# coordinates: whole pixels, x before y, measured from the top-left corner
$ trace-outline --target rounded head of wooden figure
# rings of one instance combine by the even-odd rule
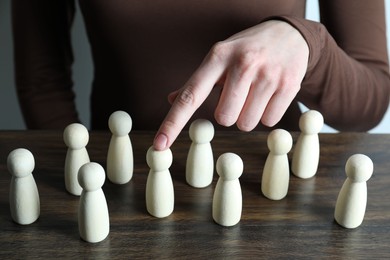
[[[209,121],[205,119],[197,119],[191,123],[189,130],[189,134],[190,138],[193,142],[200,143],[207,143],[211,141],[213,139],[214,135],[214,128],[213,124]]]
[[[81,187],[86,191],[94,191],[100,189],[103,185],[105,181],[105,172],[103,168],[100,164],[93,162],[92,162],[84,164],[82,167],[80,167],[78,174],[78,180]]]
[[[242,175],[243,169],[243,162],[241,158],[236,154],[232,153],[225,153],[221,155],[220,155],[216,163],[216,170],[219,176],[224,180],[228,181],[237,179]]]
[[[132,128],[132,120],[130,116],[127,112],[123,111],[117,111],[113,113],[110,115],[108,123],[109,128],[113,135],[122,136],[129,134]]]
[[[10,173],[14,176],[20,178],[25,177],[32,173],[32,170],[33,172],[35,166],[35,162],[33,154],[28,150],[23,148],[19,148],[14,150],[8,155],[7,160],[7,166]]]
[[[152,170],[157,171],[161,171],[166,170],[171,166],[173,159],[172,153],[170,149],[169,148],[165,150],[161,151],[160,151],[155,150],[152,146],[147,150],[146,160],[148,165]]]
[[[315,110],[309,110],[304,113],[301,116],[299,120],[299,127],[302,132],[308,134],[318,134],[321,130],[324,124],[324,119],[321,113]]]
[[[362,154],[355,154],[350,157],[347,161],[345,168],[346,175],[353,181],[356,182],[364,182],[370,179],[373,173],[373,163],[371,159],[367,156]]]
[[[87,129],[84,125],[78,123],[74,123],[67,126],[64,131],[63,136],[64,141],[67,146],[68,147],[72,149],[81,149],[85,147],[88,143],[89,139],[89,133]]]
[[[293,142],[291,134],[287,131],[282,129],[276,129],[272,131],[271,131],[267,139],[267,145],[272,154],[279,155],[287,154],[291,149],[292,147]]]

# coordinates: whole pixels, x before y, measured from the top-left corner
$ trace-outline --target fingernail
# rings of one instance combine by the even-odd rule
[[[167,136],[164,134],[158,134],[155,139],[154,142],[154,148],[157,150],[162,150],[166,149],[167,144],[168,140]]]

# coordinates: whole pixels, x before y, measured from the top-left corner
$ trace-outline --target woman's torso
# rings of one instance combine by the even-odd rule
[[[266,17],[277,15],[289,15],[304,17],[305,11],[305,0],[286,1],[246,0],[216,1],[201,0],[181,1],[168,0],[159,1],[79,0],[84,18],[92,50],[94,65],[94,74],[93,91],[91,99],[92,107],[92,127],[96,129],[107,128],[107,118],[115,110],[125,110],[130,114],[133,120],[134,129],[145,129],[154,130],[158,128],[170,107],[166,96],[172,91],[182,87],[201,62],[214,43],[223,40],[240,31],[257,24]],[[214,110],[219,93],[213,93],[195,114],[194,118],[207,118],[213,121]],[[297,129],[299,112],[295,103],[286,114],[279,127]]]

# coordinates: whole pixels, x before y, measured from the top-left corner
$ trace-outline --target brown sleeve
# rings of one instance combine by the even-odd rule
[[[72,90],[71,67],[73,60],[70,38],[70,29],[74,12],[74,2],[65,0],[61,1],[41,0],[32,1],[14,0],[12,4],[12,14],[16,87],[21,108],[27,127],[31,129],[48,128],[64,128],[68,123],[79,122],[74,102],[74,94]]]
[[[366,131],[377,125],[381,120],[389,105],[390,83],[386,37],[386,31],[384,7],[383,1],[360,0],[326,0],[320,1],[321,17],[321,24],[295,17],[281,17],[300,31],[309,45],[310,55],[307,73],[302,84],[302,87],[297,99],[310,108],[320,111],[324,116],[326,123],[339,130],[346,131]]]

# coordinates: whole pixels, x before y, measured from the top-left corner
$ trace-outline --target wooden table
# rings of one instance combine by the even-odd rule
[[[135,169],[133,179],[126,185],[114,185],[107,180],[103,187],[110,211],[110,235],[103,241],[94,245],[79,239],[77,216],[79,198],[65,192],[63,172],[66,149],[60,131],[0,131],[0,259],[18,258],[22,259],[38,257],[44,259],[62,258],[74,259],[97,258],[123,259],[136,258],[180,259],[189,258],[271,258],[310,258],[373,259],[390,258],[390,135],[377,135],[350,133],[320,135],[321,153],[318,175],[310,179],[304,180],[291,176],[288,196],[281,201],[270,201],[261,194],[260,183],[262,171],[268,152],[266,144],[267,133],[217,132],[212,144],[215,158],[226,152],[235,152],[244,160],[244,173],[240,178],[243,195],[243,212],[241,222],[233,227],[221,227],[213,221],[211,213],[213,193],[217,178],[216,173],[212,186],[196,190],[185,183],[185,164],[190,142],[187,132],[183,132],[172,148],[174,160],[170,169],[175,189],[175,210],[168,218],[158,219],[147,214],[145,203],[145,186],[149,169],[145,160],[146,151],[152,143],[153,132],[132,132],[131,136],[135,157]],[[35,155],[36,165],[33,173],[39,189],[41,204],[41,214],[39,220],[31,225],[23,226],[14,223],[10,216],[8,197],[11,176],[6,169],[6,157],[11,150],[20,147],[28,148]],[[374,174],[368,182],[368,203],[365,218],[361,226],[351,230],[340,227],[333,219],[334,207],[338,193],[345,178],[344,166],[348,157],[356,153],[364,153],[374,161]],[[92,132],[87,148],[92,160],[105,166],[106,155],[110,137],[109,132]],[[298,135],[293,133],[294,142]],[[292,151],[288,154],[291,160]]]

